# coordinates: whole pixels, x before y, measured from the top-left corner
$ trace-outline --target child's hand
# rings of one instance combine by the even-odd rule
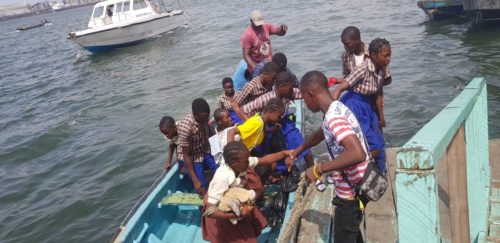
[[[284,152],[286,155],[285,163],[288,168],[288,172],[294,166],[296,159],[293,152],[295,151],[293,150],[285,150]]]
[[[254,208],[254,206],[246,205],[245,204],[242,208],[241,212],[241,216],[244,217],[245,217],[249,216],[252,212]]]
[[[165,163],[163,170],[164,168],[164,170],[168,170],[172,167],[172,163]]]
[[[380,119],[379,123],[379,127],[382,128],[384,128],[386,126],[385,119],[383,118],[381,119]]]

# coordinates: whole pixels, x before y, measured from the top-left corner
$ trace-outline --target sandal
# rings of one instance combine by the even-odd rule
[[[318,179],[315,184],[318,191],[322,192],[326,190],[327,187],[326,186],[322,181]]]

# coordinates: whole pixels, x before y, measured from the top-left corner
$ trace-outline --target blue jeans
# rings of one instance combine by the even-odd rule
[[[206,190],[208,189],[208,183],[205,176],[203,172],[205,167],[209,168],[212,172],[215,172],[219,165],[217,164],[216,163],[212,155],[208,153],[205,153],[204,156],[203,161],[196,161],[193,163],[193,167],[195,171],[195,173],[203,188]],[[187,168],[185,164],[185,161],[181,160],[182,161],[179,161],[181,167]],[[190,179],[191,177],[190,173],[187,173],[187,175]]]

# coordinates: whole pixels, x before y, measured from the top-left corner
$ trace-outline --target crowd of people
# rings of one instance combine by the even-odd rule
[[[160,131],[170,142],[165,169],[172,168],[174,150],[182,173],[189,177],[196,191],[204,196],[202,226],[204,239],[213,242],[254,242],[266,225],[266,219],[254,205],[255,200],[261,200],[264,189],[263,182],[270,179],[271,172],[280,170],[286,173],[300,161],[305,161],[307,178],[322,191],[328,183],[335,185],[336,198],[331,202],[335,205],[334,242],[364,242],[359,227],[363,216],[362,211],[369,201],[358,194],[355,188],[362,180],[368,164],[373,158],[379,170],[386,174],[385,150],[382,129],[386,125],[383,110],[383,86],[391,84],[391,74],[388,67],[391,55],[391,48],[388,40],[377,38],[368,45],[361,41],[360,30],[353,26],[346,27],[340,37],[345,49],[341,57],[343,77],[329,78],[319,71],[309,71],[299,80],[287,66],[287,59],[284,53],[273,53],[269,35],[285,36],[289,28],[285,25],[277,26],[265,22],[260,10],[253,10],[250,15],[250,24],[245,30],[241,38],[243,58],[247,64],[246,76],[250,79],[241,90],[235,91],[233,80],[228,77],[222,79],[222,95],[217,99],[218,107],[214,110],[215,132],[210,133],[209,122],[211,111],[209,104],[202,97],[192,101],[192,111],[182,119],[177,121],[169,116],[162,117],[159,125]],[[288,109],[290,103],[301,98],[310,111],[323,113],[323,124],[304,139]],[[328,162],[315,164],[310,149],[324,140],[331,158]],[[213,175],[210,179],[207,174]]]

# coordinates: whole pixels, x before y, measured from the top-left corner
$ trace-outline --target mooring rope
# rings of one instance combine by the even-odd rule
[[[286,223],[286,227],[284,231],[280,234],[278,239],[278,243],[287,243],[296,241],[297,233],[298,229],[300,225],[300,221],[307,201],[309,199],[310,195],[314,188],[314,184],[308,185],[307,179],[303,173],[301,180],[298,185],[295,195],[294,203],[289,220]]]

